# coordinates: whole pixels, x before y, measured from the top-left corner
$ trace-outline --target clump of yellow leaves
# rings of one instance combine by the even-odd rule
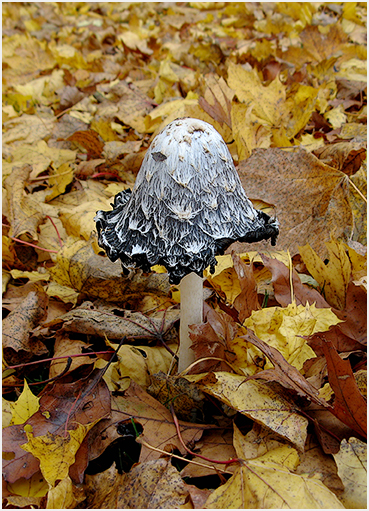
[[[307,344],[306,337],[315,333],[329,330],[330,326],[340,323],[340,321],[330,309],[319,309],[314,305],[297,305],[293,303],[284,308],[278,307],[269,307],[252,313],[251,317],[246,319],[239,331],[239,335],[245,335],[249,327],[261,339],[278,350],[288,362],[299,370],[301,370],[305,361],[315,357],[315,353]],[[245,346],[245,341],[237,337],[232,343],[232,347],[237,355],[240,367],[244,368],[247,374],[253,374],[260,368],[262,355],[258,349],[250,345]],[[264,370],[274,366],[266,359]]]

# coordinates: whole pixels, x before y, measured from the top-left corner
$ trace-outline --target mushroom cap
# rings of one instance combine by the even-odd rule
[[[234,241],[252,242],[271,238],[273,246],[279,233],[278,221],[255,209],[244,191],[229,151],[220,134],[207,122],[191,118],[182,118],[171,122],[155,137],[147,151],[132,191],[126,190],[115,197],[112,212],[99,211],[95,217],[98,233],[98,242],[113,262],[120,258],[124,269],[139,267],[148,272],[151,266],[158,264],[166,266],[171,283],[178,283],[186,275],[192,272],[202,276],[203,270],[210,265],[210,271],[214,273],[214,267],[217,263],[214,255],[221,254]]]

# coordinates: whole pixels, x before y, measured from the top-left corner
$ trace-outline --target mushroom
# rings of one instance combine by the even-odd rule
[[[98,242],[113,262],[120,258],[125,273],[137,267],[148,273],[153,265],[164,265],[169,275],[169,283],[180,284],[181,304],[179,362],[178,368],[180,373],[195,360],[194,353],[190,348],[189,325],[203,322],[203,271],[210,265],[210,272],[214,273],[217,262],[214,255],[221,254],[235,241],[254,242],[271,238],[271,244],[275,245],[279,230],[279,222],[253,207],[242,186],[229,151],[220,134],[209,123],[193,118],[181,118],[170,123],[155,137],[147,151],[132,191],[126,190],[116,195],[112,211],[98,211],[95,218],[98,234]]]

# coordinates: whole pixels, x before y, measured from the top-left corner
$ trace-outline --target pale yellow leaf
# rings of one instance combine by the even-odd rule
[[[345,243],[333,239],[325,243],[328,250],[328,262],[326,265],[309,244],[298,248],[301,256],[309,272],[319,284],[325,298],[330,305],[338,309],[344,309],[346,300],[346,291],[350,280],[351,270],[351,265],[345,249]]]
[[[72,481],[69,476],[67,476],[59,482],[57,486],[49,490],[47,497],[47,502],[46,509],[76,509],[78,503],[84,500],[84,493],[82,488],[79,488],[79,491],[74,487]]]
[[[296,451],[289,446],[284,446],[273,450],[260,457],[242,463],[237,469],[232,477],[223,485],[214,490],[206,502],[205,509],[300,509],[304,508],[311,509],[340,509],[344,508],[335,495],[316,477],[297,475],[289,470],[289,466],[294,465],[298,460]]]
[[[28,440],[26,444],[21,445],[21,448],[31,453],[40,460],[40,468],[42,473],[50,488],[54,486],[57,480],[67,478],[70,466],[75,462],[75,455],[88,432],[95,423],[95,422],[87,426],[79,424],[75,430],[69,430],[66,437],[49,433],[40,436],[34,437],[32,432],[26,432]]]
[[[299,370],[301,370],[305,361],[315,357],[315,353],[308,345],[304,337],[312,335],[317,332],[327,331],[331,326],[339,323],[340,321],[334,313],[328,308],[320,309],[316,308],[315,304],[303,306],[292,303],[285,308],[277,307],[270,307],[257,311],[253,311],[251,316],[245,320],[243,327],[249,328],[254,331],[257,336],[278,350],[288,362]],[[267,360],[264,369],[273,368],[272,363]],[[257,353],[261,356],[259,350],[255,349],[255,357]],[[247,334],[245,330],[240,329],[243,335]],[[247,341],[243,341],[243,346]]]
[[[340,499],[346,508],[353,509],[357,508],[362,509],[367,509],[367,445],[359,439],[353,437],[348,440],[342,439],[340,450],[337,454],[333,454],[338,468],[338,474],[342,481],[345,488],[344,493],[340,495]]]
[[[290,403],[285,399],[263,383],[256,380],[251,380],[245,381],[245,377],[225,372],[215,372],[203,377],[199,375],[194,376],[186,375],[186,379],[197,383],[197,385],[202,391],[215,397],[232,408],[260,424],[282,437],[288,440],[296,446],[302,452],[306,438],[307,420],[303,417],[293,410]]]

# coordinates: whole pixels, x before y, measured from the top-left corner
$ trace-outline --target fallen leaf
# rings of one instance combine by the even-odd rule
[[[28,385],[27,381],[25,381],[23,390],[15,403],[10,402],[12,413],[12,419],[10,425],[22,424],[26,422],[39,408],[39,398],[32,393]]]
[[[100,158],[103,150],[104,149],[104,145],[101,141],[97,132],[93,130],[87,130],[85,131],[77,131],[67,138],[68,141],[73,142],[87,151],[87,155],[91,158]]]
[[[39,437],[44,436],[47,443],[54,441],[60,444],[61,450],[65,440],[65,431],[68,434],[76,428],[76,423],[83,426],[87,426],[108,415],[110,411],[110,395],[104,381],[99,380],[100,371],[95,371],[86,377],[76,381],[68,383],[69,375],[49,385],[44,392],[40,400],[40,408],[24,424],[9,426],[3,430],[3,451],[14,453],[14,457],[9,460],[3,460],[3,472],[5,480],[12,483],[22,477],[28,478],[38,471],[40,465],[39,460],[29,452],[25,452],[20,446],[28,442],[24,427],[32,428],[32,434],[36,442],[40,442]],[[54,466],[53,459],[50,455],[50,449],[47,449],[49,461]],[[48,477],[53,478],[52,474]]]
[[[2,327],[3,331],[3,347],[5,351],[5,358],[9,364],[16,364],[19,357],[24,356],[24,352],[40,355],[47,352],[47,349],[42,342],[31,338],[31,330],[37,326],[46,316],[46,310],[48,302],[48,298],[40,283],[29,283],[27,288],[28,294],[24,299],[3,321]]]
[[[345,309],[345,304],[347,289],[350,280],[351,272],[351,264],[346,252],[344,244],[332,239],[325,243],[328,251],[328,262],[326,265],[309,245],[299,247],[299,251],[304,262],[309,272],[319,284],[322,291],[328,303],[333,307],[340,310]]]
[[[337,467],[331,455],[324,452],[313,434],[309,434],[305,446],[305,452],[301,455],[299,464],[295,471],[298,475],[313,477],[318,473],[324,485],[339,497],[341,494],[343,489],[343,485],[337,473]]]
[[[41,498],[45,496],[49,490],[49,486],[43,477],[40,471],[34,474],[31,478],[27,479],[23,478],[19,479],[13,483],[8,483],[7,488],[12,494],[23,497],[28,498],[29,505],[40,505]],[[25,501],[24,503],[25,507],[27,505]]]
[[[268,369],[255,374],[250,378],[264,379],[266,380],[277,381],[288,388],[294,389],[298,394],[306,397],[310,400],[328,409],[332,407],[323,399],[319,398],[319,390],[309,383],[296,368],[288,363],[277,349],[256,337],[252,332],[248,331],[247,335],[243,337],[246,341],[251,343],[262,351],[274,365],[274,369]]]
[[[106,257],[96,255],[90,242],[72,239],[57,253],[57,264],[49,270],[55,282],[91,296],[99,297],[108,300],[123,303],[135,297],[142,299],[143,294],[153,293],[157,295],[168,295],[169,289],[168,275],[160,275],[153,273],[143,279],[141,272],[136,273],[130,278],[123,276],[119,264],[113,263]]]
[[[171,330],[174,323],[178,321],[179,317],[179,310],[173,310],[166,313],[164,321],[160,318],[151,318],[139,312],[123,311],[123,317],[119,314],[120,310],[115,308],[116,315],[114,311],[95,309],[94,305],[89,301],[80,307],[72,310],[50,322],[43,325],[53,330],[63,327],[65,332],[72,332],[80,334],[86,334],[114,340],[120,340],[124,333],[128,339],[158,339],[159,333],[168,334],[167,340],[173,337]]]
[[[276,205],[276,215],[282,227],[277,243],[279,249],[289,249],[292,256],[298,252],[298,246],[308,243],[319,255],[326,254],[326,247],[324,242],[328,240],[331,232],[335,229],[335,237],[339,237],[348,229],[352,228],[352,213],[348,201],[348,190],[347,177],[341,172],[325,165],[314,156],[300,149],[290,153],[277,148],[255,150],[250,158],[240,163],[238,171],[242,183],[247,194],[250,198],[258,198],[261,192],[264,201]],[[234,250],[242,252],[248,250],[248,246],[244,244]]]
[[[45,201],[49,202],[50,201],[62,194],[66,191],[67,186],[71,184],[73,180],[74,176],[73,170],[69,164],[70,163],[64,163],[56,170],[55,174],[51,175],[49,180],[49,184],[51,188],[50,193],[45,197]]]
[[[35,438],[32,432],[26,431],[28,442],[21,445],[21,448],[40,460],[40,469],[50,488],[54,487],[57,480],[62,480],[67,478],[70,466],[75,462],[75,456],[83,440],[90,429],[94,426],[94,422],[86,426],[79,423],[75,430],[68,430],[68,434],[64,436],[58,435],[48,432],[44,435],[39,435]]]
[[[182,420],[191,420],[191,422],[197,422],[203,420],[203,415],[205,400],[205,395],[199,390],[195,384],[189,382],[184,378],[177,376],[168,375],[161,371],[151,375],[151,379],[150,386],[146,389],[148,393],[156,399],[162,404],[168,408],[169,403],[173,406],[176,416]]]
[[[66,476],[65,478],[60,481],[57,485],[49,490],[47,498],[47,502],[46,509],[76,509],[78,504],[83,501],[85,497],[84,492],[82,488],[76,489],[73,485],[70,477]]]
[[[318,157],[323,163],[341,171],[350,176],[354,174],[358,171],[366,157],[366,142],[364,139],[362,142],[358,141],[342,142],[321,147],[313,151],[314,155]]]
[[[313,351],[308,345],[304,336],[309,336],[318,331],[322,332],[328,330],[331,325],[338,324],[340,321],[330,309],[320,309],[313,305],[297,305],[294,301],[285,308],[275,307],[270,307],[258,311],[254,311],[250,317],[245,320],[243,326],[240,330],[239,335],[246,328],[250,328],[256,335],[260,339],[268,342],[269,345],[277,349],[283,356],[288,363],[300,370],[306,360],[315,356]],[[263,368],[267,369],[272,367],[271,362],[266,362]],[[257,351],[253,356],[257,356]]]
[[[234,96],[234,92],[227,85],[225,81],[222,77],[218,78],[216,74],[210,73],[205,76],[205,82],[207,87],[205,91],[204,96],[199,98],[199,104],[211,117],[221,124],[225,124],[230,128],[232,127],[231,114],[231,103]],[[222,134],[224,139],[226,140],[229,138]]]
[[[212,460],[225,461],[238,457],[233,445],[233,435],[231,430],[224,430],[220,431],[205,431],[200,441],[196,443],[194,450],[197,453]],[[190,477],[191,478],[204,477],[209,475],[213,475],[216,473],[214,467],[220,472],[226,468],[227,472],[234,472],[236,465],[221,466],[207,460],[201,459],[201,466],[189,463],[180,473],[182,478]]]
[[[350,362],[342,359],[337,353],[330,341],[326,341],[322,346],[327,362],[329,382],[335,395],[335,400],[333,406],[333,413],[343,422],[355,431],[361,436],[366,437],[366,401],[359,390],[352,371]]]
[[[190,332],[190,337],[192,341],[192,348],[195,353],[196,360],[209,357],[209,359],[201,362],[195,366],[189,373],[196,373],[219,369],[229,370],[229,366],[226,362],[231,362],[234,358],[229,348],[230,343],[234,338],[238,330],[238,325],[231,319],[229,315],[222,311],[217,312],[212,309],[205,303],[204,306],[205,315],[203,323],[198,325],[191,325]],[[213,360],[217,358],[222,360]]]
[[[134,466],[128,474],[116,475],[109,479],[113,483],[107,496],[100,504],[101,508],[116,509],[179,509],[184,505],[189,495],[186,485],[181,478],[177,470],[171,465],[170,461],[163,459],[144,462]],[[105,492],[106,486],[103,491]]]
[[[307,286],[302,283],[299,276],[294,268],[292,268],[292,273],[290,270],[284,263],[273,258],[270,258],[261,253],[261,257],[265,266],[272,274],[272,281],[276,300],[279,302],[282,307],[287,307],[294,299],[297,305],[306,305],[308,302],[311,306],[314,302],[318,308],[328,308],[329,305],[318,291]],[[291,296],[291,286],[293,291],[293,296]],[[292,287],[291,284],[291,272],[292,274]]]
[[[311,478],[307,476],[297,475],[291,471],[299,464],[298,452],[289,446],[285,446],[276,448],[257,458],[241,463],[232,477],[225,484],[214,490],[204,505],[206,509],[239,509],[262,508],[270,509],[281,508],[307,508],[311,509],[334,508],[344,508],[335,495],[321,482],[317,476]],[[242,449],[238,454],[242,458]]]
[[[210,381],[206,377],[187,375],[186,378],[190,381],[195,381],[202,391],[215,397],[235,410],[264,426],[296,445],[299,450],[303,451],[306,436],[307,420],[294,411],[295,407],[289,402],[266,385],[256,381],[250,380],[246,380],[244,376],[223,372],[209,373],[215,377],[215,381]]]
[[[151,383],[151,377],[155,374],[161,372],[168,373],[173,362],[173,355],[164,346],[150,347],[137,345],[133,346],[123,345],[117,353],[118,361],[111,364],[104,376],[110,390],[123,392],[129,387],[131,379],[143,388],[147,388]],[[167,345],[174,353],[177,349],[178,345]],[[108,343],[113,347],[115,346]]]
[[[130,387],[125,391],[124,396],[113,396],[111,417],[98,423],[90,433],[90,459],[95,459],[103,453],[110,443],[120,437],[117,426],[120,422],[133,419],[142,426],[146,442],[155,448],[171,451],[174,447],[184,454],[185,452],[178,438],[172,415],[168,409],[145,391],[132,380]],[[200,439],[204,430],[212,429],[212,426],[208,425],[179,421],[183,440],[187,445],[191,446]],[[139,462],[141,463],[159,458],[161,454],[142,445]]]
[[[90,345],[82,341],[75,339],[71,340],[67,335],[57,332],[55,336],[55,340],[53,358],[49,370],[49,378],[53,378],[60,374],[66,369],[67,363],[67,358],[61,360],[57,360],[58,357],[67,357],[71,355],[82,354]],[[87,356],[85,357],[73,357],[68,372],[72,371],[78,367],[88,364],[92,364],[94,360]]]
[[[234,308],[239,312],[239,318],[240,324],[244,322],[246,318],[250,316],[252,312],[261,308],[259,304],[257,292],[257,285],[254,277],[252,264],[246,265],[236,254],[232,254],[233,264],[234,262],[234,268],[237,274],[241,289],[241,293],[236,298],[233,304]]]
[[[35,201],[32,197],[26,195],[25,190],[25,183],[31,171],[31,165],[26,165],[14,168],[10,176],[8,176],[5,182],[5,187],[8,193],[9,222],[11,226],[10,235],[17,238],[24,236],[29,241],[38,239],[37,229],[43,219],[43,215],[40,210],[40,206]]]
[[[339,453],[333,455],[338,469],[338,474],[342,481],[345,489],[339,498],[346,508],[357,509],[365,509],[367,505],[367,445],[355,437],[347,439],[342,439],[341,446]]]

